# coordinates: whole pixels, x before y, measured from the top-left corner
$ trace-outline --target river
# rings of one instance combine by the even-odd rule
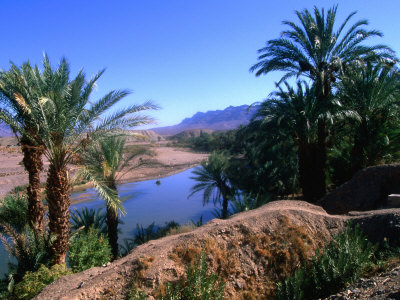
[[[157,225],[163,225],[167,222],[173,220],[181,224],[183,224],[193,221],[197,222],[202,215],[204,223],[214,218],[212,212],[214,208],[212,201],[203,208],[202,201],[202,193],[195,194],[188,199],[191,187],[197,182],[190,178],[192,169],[167,177],[160,179],[159,186],[156,179],[133,183],[125,183],[118,186],[118,192],[127,214],[120,219],[125,223],[119,226],[122,232],[118,241],[122,244],[123,238],[132,238],[136,228],[136,224],[141,224],[144,228],[153,222]],[[100,208],[104,207],[104,201],[98,198],[96,193],[92,188],[85,191],[71,194],[71,200],[79,200],[79,203],[71,205],[71,209],[78,209],[83,207],[92,208]],[[0,274],[4,274],[7,269],[7,253],[1,244],[0,251]]]

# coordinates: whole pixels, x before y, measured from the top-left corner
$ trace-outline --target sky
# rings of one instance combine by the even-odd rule
[[[288,28],[281,24],[283,20],[297,21],[295,10],[312,9],[314,5],[328,9],[338,3],[337,24],[341,24],[347,15],[354,11],[359,11],[351,20],[369,19],[369,29],[377,29],[383,32],[384,37],[371,39],[371,43],[382,43],[390,46],[400,57],[400,23],[399,18],[400,0],[309,1],[287,0],[280,1],[256,0],[113,0],[60,0],[56,1],[0,0],[2,24],[0,54],[0,69],[8,70],[11,61],[18,65],[28,60],[34,64],[41,64],[43,52],[47,53],[54,67],[63,56],[69,61],[73,75],[83,68],[89,79],[101,69],[106,68],[93,95],[93,101],[111,90],[127,89],[133,92],[119,103],[120,107],[133,104],[140,104],[150,99],[163,109],[148,112],[157,122],[142,129],[177,124],[199,111],[216,110],[261,101],[266,98],[282,75],[278,72],[258,77],[248,71],[257,60],[257,50],[263,47],[266,41],[279,37],[281,32]]]

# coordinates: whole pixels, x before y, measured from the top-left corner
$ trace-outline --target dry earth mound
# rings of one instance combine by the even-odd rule
[[[400,194],[400,164],[389,164],[387,165],[375,166],[366,168],[356,173],[353,178],[332,192],[321,199],[319,203],[328,213],[335,214],[344,214],[353,211],[363,211],[372,210],[386,206],[387,202],[387,198],[389,194]]]
[[[127,256],[112,263],[105,267],[93,268],[89,270],[62,278],[45,288],[36,299],[124,299],[129,292],[135,289],[143,290],[154,296],[160,295],[167,281],[178,281],[185,273],[185,266],[193,261],[203,250],[206,254],[210,270],[221,275],[226,283],[225,293],[228,299],[263,299],[272,293],[275,287],[274,283],[293,271],[301,261],[309,258],[317,249],[321,249],[331,237],[344,228],[347,220],[353,220],[367,228],[372,228],[377,218],[383,223],[389,223],[400,218],[400,210],[396,209],[380,211],[376,217],[374,211],[354,216],[329,216],[321,207],[298,201],[275,201],[255,210],[236,215],[227,220],[214,220],[189,233],[166,237],[162,239],[149,242],[137,248]],[[400,229],[392,226],[397,232],[397,239],[400,235]],[[369,230],[368,234],[374,236],[374,232]]]

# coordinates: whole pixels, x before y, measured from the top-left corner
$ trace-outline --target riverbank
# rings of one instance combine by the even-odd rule
[[[144,181],[144,180],[157,179],[176,174],[184,171],[197,165],[203,160],[207,158],[209,154],[199,153],[195,153],[183,148],[179,148],[167,147],[162,144],[153,145],[149,144],[147,145],[156,155],[152,157],[150,163],[119,175],[120,179],[120,183]],[[0,146],[0,198],[4,196],[18,186],[25,185],[28,183],[28,175],[22,164],[22,153],[19,146]],[[42,183],[45,183],[49,163],[44,158],[44,169],[40,176]],[[87,185],[78,185],[74,186],[73,191],[81,191],[91,186]],[[79,167],[72,165],[69,167],[72,177]]]

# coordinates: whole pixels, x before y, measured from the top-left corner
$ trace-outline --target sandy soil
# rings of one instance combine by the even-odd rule
[[[198,164],[207,157],[208,154],[194,153],[182,148],[172,148],[168,147],[162,145],[156,145],[151,148],[156,155],[151,158],[151,163],[133,170],[119,174],[120,182],[132,182],[165,177],[174,174],[181,172]],[[2,197],[12,190],[16,186],[24,185],[28,183],[28,175],[22,164],[22,153],[20,149],[16,144],[16,141],[10,140],[4,141],[2,137],[0,144],[6,146],[0,146],[0,197]],[[49,164],[45,159],[44,164],[45,168],[41,175],[41,181],[46,182],[46,175]],[[69,167],[71,174],[75,174],[78,167],[74,166]],[[74,188],[75,191],[80,188]]]

